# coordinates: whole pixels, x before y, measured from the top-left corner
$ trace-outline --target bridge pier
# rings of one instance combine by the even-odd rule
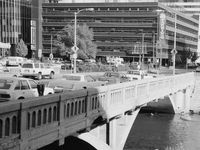
[[[188,87],[182,90],[180,90],[175,93],[171,95],[169,95],[170,100],[172,104],[174,111],[174,113],[179,113],[183,112],[185,113],[189,113],[190,108],[191,92],[191,87]]]
[[[123,150],[123,148],[125,144],[130,131],[135,120],[138,114],[140,109],[138,109],[126,113],[118,117],[112,119],[108,121],[108,122],[101,126],[99,126],[93,129],[87,133],[83,133],[83,134],[78,136],[78,137],[92,145],[97,149],[100,150],[102,149],[98,149],[100,146],[105,145],[104,150]],[[91,142],[89,136],[93,136],[93,138]],[[94,144],[94,140],[95,142],[97,144]],[[103,142],[104,144],[101,143]]]

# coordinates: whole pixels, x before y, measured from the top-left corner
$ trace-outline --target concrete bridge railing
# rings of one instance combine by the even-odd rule
[[[135,108],[143,105],[155,99],[168,95],[173,94],[177,92],[194,86],[194,74],[192,73],[156,78],[148,80],[142,80],[99,87],[92,89],[86,89],[59,94],[49,95],[47,96],[5,103],[1,103],[0,108],[0,149],[18,149],[22,150],[33,149],[37,149],[58,140],[60,144],[63,144],[65,137],[84,130],[89,130],[92,124],[100,117],[108,120],[125,112],[130,110],[134,110]]]

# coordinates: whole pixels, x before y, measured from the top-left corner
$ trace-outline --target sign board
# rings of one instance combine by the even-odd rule
[[[10,49],[11,46],[10,43],[4,43],[0,42],[0,48]]]
[[[38,57],[41,58],[42,56],[42,49],[38,49]]]
[[[176,54],[178,52],[174,49],[172,49],[171,54]]]
[[[74,46],[71,48],[73,52],[76,52],[80,49],[76,46]]]
[[[49,56],[50,60],[54,59],[53,58],[53,54],[51,52]]]
[[[31,48],[32,50],[36,50],[36,21],[32,20],[31,21]],[[39,56],[38,55],[38,57],[39,57]]]
[[[160,13],[159,21],[160,19],[159,24],[160,22],[159,31],[159,38],[160,40],[164,40],[165,38],[166,22],[166,14],[164,13]]]
[[[77,54],[72,54],[71,56],[70,54],[70,59],[76,59],[77,58]]]

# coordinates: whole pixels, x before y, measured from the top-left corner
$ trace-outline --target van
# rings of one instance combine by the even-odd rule
[[[5,59],[7,59],[6,62],[7,65],[20,65],[26,61],[26,58],[13,56],[10,56]]]

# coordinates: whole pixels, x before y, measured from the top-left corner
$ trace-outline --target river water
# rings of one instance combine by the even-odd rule
[[[191,115],[191,121],[186,121],[181,119],[179,114],[174,115],[170,114],[156,114],[144,113],[140,113],[137,117],[133,125],[130,133],[129,134],[127,141],[125,145],[124,150],[200,150],[200,115],[197,114]]]

